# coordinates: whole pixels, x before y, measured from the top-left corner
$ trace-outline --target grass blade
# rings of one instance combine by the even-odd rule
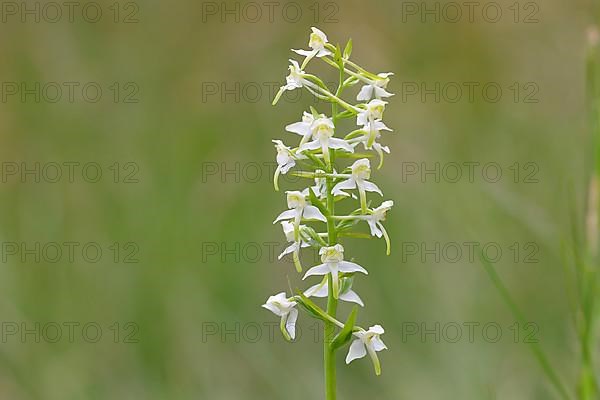
[[[526,322],[523,314],[517,305],[513,300],[508,290],[496,272],[493,266],[487,258],[481,253],[480,254],[481,262],[490,278],[500,293],[502,297],[519,323],[523,326]],[[568,392],[548,360],[547,357],[538,343],[529,343],[530,350],[531,350],[544,372],[555,388],[560,394],[562,399],[567,400],[572,400]]]

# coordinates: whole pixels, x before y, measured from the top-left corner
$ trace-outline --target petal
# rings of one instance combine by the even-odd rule
[[[367,101],[371,99],[373,91],[373,86],[371,85],[364,85],[357,96],[357,100],[360,101]]]
[[[284,153],[278,153],[276,157],[277,164],[280,166],[285,165],[288,161],[289,157],[290,156]]]
[[[374,350],[377,351],[387,350],[387,347],[382,340],[378,337],[374,337],[371,342]]]
[[[268,303],[264,304],[261,306],[266,309],[279,316],[281,316],[281,312],[275,305]]]
[[[360,112],[357,116],[357,125],[362,126],[364,126],[368,124],[367,112]]]
[[[361,339],[357,339],[352,342],[352,343],[346,358],[346,364],[348,364],[353,361],[353,360],[362,358],[366,356],[367,352],[364,344]]]
[[[364,304],[362,300],[358,295],[357,293],[352,290],[348,290],[348,291],[340,295],[340,299],[347,302],[352,302],[358,304],[364,308]],[[327,297],[325,296],[315,296],[318,297]]]
[[[273,223],[274,224],[282,220],[287,220],[292,219],[296,217],[297,211],[293,209],[291,210],[287,210],[283,212],[277,217]]]
[[[347,261],[341,261],[338,263],[338,267],[340,271],[345,273],[360,272],[365,274],[368,275],[368,271],[359,265],[355,263]]]
[[[287,125],[285,128],[286,131],[304,136],[310,134],[310,124],[308,124],[304,122],[298,122]]]
[[[328,43],[328,39],[325,33],[319,29],[315,27],[311,27],[312,32],[320,36],[324,42]]]
[[[290,310],[290,311],[287,317],[286,324],[285,322],[287,332],[288,332],[291,338],[291,339],[295,339],[296,333],[296,323],[298,316],[298,310],[294,308],[294,309]]]
[[[374,89],[375,89],[375,94],[376,98],[389,97],[393,96],[394,94],[388,92],[384,89],[376,86]]]
[[[384,328],[380,325],[374,325],[369,328],[369,332],[375,333],[376,334],[381,335],[385,333]]]
[[[318,58],[334,54],[332,52],[326,49],[320,49],[316,55]]]
[[[328,295],[328,286],[326,281],[325,281],[311,287],[304,292],[305,296],[310,297],[316,297],[320,298],[327,297]]]
[[[312,150],[316,150],[321,148],[321,144],[319,140],[314,140],[314,141],[306,143],[301,146],[300,145],[299,151]]]
[[[392,129],[391,129],[384,124],[381,120],[376,120],[378,121],[374,121],[373,126],[374,129],[378,131],[384,130],[388,131],[392,131]]]
[[[374,220],[367,220],[367,222],[370,228],[371,234],[371,235],[381,238],[382,234],[382,232],[379,228]]]
[[[289,60],[289,61],[292,65],[293,68],[297,70],[300,70],[300,66],[298,62],[296,60],[290,59]]]
[[[321,264],[311,268],[308,270],[303,278],[303,280],[310,276],[321,275],[326,275],[331,272],[327,264]]]
[[[313,56],[316,52],[313,50],[305,50],[301,49],[297,50],[296,49],[292,49],[292,51],[298,54],[306,57]]]
[[[288,171],[296,165],[295,161],[291,160],[291,161],[283,165],[281,165],[281,173],[285,175]]]
[[[278,257],[278,260],[280,260],[286,255],[291,253],[295,251],[297,247],[297,243],[293,243],[285,249],[283,251]]]
[[[375,192],[383,196],[382,192],[381,191],[376,184],[373,183],[368,181],[363,181],[358,185],[362,186],[365,191],[370,192]]]
[[[353,178],[350,178],[341,182],[340,182],[333,187],[332,192],[335,195],[343,195],[347,196],[347,194],[340,190],[344,189],[348,190],[349,189],[355,189],[356,187],[356,183]]]
[[[303,215],[304,219],[314,219],[319,220],[327,223],[327,219],[316,206],[309,205],[304,208]]]
[[[339,149],[343,149],[353,154],[354,150],[354,149],[349,143],[342,139],[332,137],[329,140],[328,148]]]
[[[284,91],[290,91],[299,88],[303,87],[302,86],[300,83],[293,81],[287,81],[286,85],[282,87]]]

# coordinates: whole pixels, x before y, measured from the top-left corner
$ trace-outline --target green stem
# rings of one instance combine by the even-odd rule
[[[324,368],[325,374],[326,396],[326,400],[336,400],[336,373],[335,352],[330,345],[335,335],[335,324],[326,322],[324,329]],[[331,273],[328,276],[328,291],[327,314],[333,318],[336,318],[337,308],[337,301],[334,296],[333,291],[333,279]],[[334,197],[332,193],[333,183],[333,178],[326,176],[327,196],[327,208],[332,217],[334,213]],[[337,234],[334,220],[331,216],[328,220],[328,241],[330,246],[335,245],[337,240]],[[334,153],[332,150],[331,155],[332,162],[333,164]],[[334,169],[330,163],[329,168]]]
[[[336,400],[336,375],[335,352],[330,345],[335,335],[335,327],[333,323],[325,323],[324,334],[324,364],[326,387],[326,400]],[[337,301],[334,296],[333,291],[333,279],[331,273],[328,276],[328,291],[327,314],[334,318],[336,317],[337,307]],[[326,181],[328,193],[327,200],[327,207],[332,216],[334,210],[334,206],[333,195],[331,194],[332,184],[332,178],[327,177]],[[329,245],[334,245],[336,241],[336,233],[335,222],[332,218],[328,218],[328,235]]]
[[[335,336],[335,324],[326,322],[324,329],[324,364],[326,395],[326,400],[334,400],[337,398],[336,382],[337,381],[335,356],[336,350],[330,346]],[[337,232],[333,216],[335,215],[335,200],[332,193],[333,185],[333,176],[326,176],[327,199],[327,208],[329,212],[329,217],[327,222],[328,236],[328,243],[330,247],[337,243]],[[328,274],[328,291],[327,314],[333,318],[336,319],[338,301],[335,297],[333,291],[333,279],[332,274]],[[330,150],[330,162],[328,166],[328,175],[333,173],[333,167],[335,160],[335,151]],[[341,93],[343,80],[343,71],[340,71],[340,81],[335,95],[336,99]],[[337,104],[332,102],[332,115],[334,126],[337,121]]]
[[[335,327],[333,323],[325,323],[324,348],[324,361],[326,393],[326,400],[336,400],[336,372],[335,351],[330,345],[332,342],[335,335]],[[335,319],[337,309],[337,301],[333,295],[333,283],[331,274],[328,275],[328,292],[327,313]]]

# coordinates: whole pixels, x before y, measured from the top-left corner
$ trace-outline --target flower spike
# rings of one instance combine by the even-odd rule
[[[300,89],[331,105],[331,114],[312,107],[304,111],[300,119],[285,126],[285,131],[298,140],[292,144],[279,139],[274,140],[277,166],[273,178],[274,190],[279,191],[279,176],[289,174],[308,181],[299,188],[286,191],[287,208],[276,217],[273,223],[280,223],[285,237],[285,246],[278,259],[291,255],[298,273],[302,273],[301,256],[304,252],[318,251],[321,263],[308,269],[299,281],[320,278],[305,290],[295,289],[295,294],[289,298],[285,291],[269,297],[263,307],[280,317],[281,332],[285,339],[291,341],[296,338],[296,323],[300,307],[309,315],[324,322],[324,363],[327,399],[336,398],[335,378],[336,360],[335,353],[343,347],[347,347],[346,364],[369,355],[377,375],[381,375],[381,365],[378,353],[388,348],[380,338],[385,333],[382,325],[373,325],[367,331],[356,324],[358,309],[366,305],[353,286],[369,274],[367,269],[345,256],[345,249],[340,240],[348,237],[365,239],[384,238],[386,245],[386,254],[390,254],[390,238],[383,223],[394,202],[387,199],[374,209],[370,204],[375,193],[383,197],[383,191],[372,179],[370,155],[356,155],[359,145],[379,158],[378,169],[382,167],[384,153],[390,154],[390,149],[382,143],[390,128],[383,122],[389,98],[393,96],[387,89],[392,73],[376,74],[368,71],[352,60],[352,42],[348,41],[343,53],[340,46],[332,44],[324,32],[313,26],[308,42],[308,49],[292,49],[294,53],[304,57],[302,61],[290,60],[285,83],[278,91],[273,101],[274,106],[285,92]],[[339,77],[337,89],[330,89],[320,77],[305,70],[312,60],[333,68]],[[339,301],[353,303],[353,309],[345,319],[337,320]],[[355,101],[342,98],[343,92],[358,83],[362,83]],[[350,215],[338,215],[337,203],[354,203]],[[355,121],[358,128],[345,132],[339,122],[344,119]]]

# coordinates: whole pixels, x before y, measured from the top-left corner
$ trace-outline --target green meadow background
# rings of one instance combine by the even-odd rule
[[[482,14],[486,1],[477,4],[471,22],[466,7],[458,21],[446,2],[439,3],[440,23],[416,4],[400,1],[275,2],[272,21],[264,3],[151,1],[94,3],[104,12],[98,23],[83,20],[80,2],[71,23],[66,14],[54,23],[27,15],[24,22],[3,4],[0,34],[2,97],[0,116],[2,176],[0,187],[0,399],[87,399],[323,399],[322,347],[318,340],[319,325],[301,312],[298,343],[286,343],[277,330],[277,317],[260,307],[268,296],[290,287],[305,287],[290,261],[275,260],[285,243],[280,227],[271,222],[286,206],[284,193],[273,191],[271,175],[275,153],[271,140],[279,138],[291,145],[297,138],[282,129],[311,105],[326,113],[330,106],[293,92],[271,107],[273,92],[284,80],[291,48],[306,48],[310,26],[319,26],[333,43],[354,39],[353,59],[373,72],[394,72],[385,122],[395,130],[381,140],[392,149],[381,170],[374,170],[372,178],[396,204],[385,224],[392,238],[392,254],[387,258],[383,240],[344,239],[347,254],[371,273],[355,280],[355,289],[367,303],[357,319],[363,327],[380,323],[385,327],[382,377],[376,377],[368,358],[343,366],[344,351],[339,353],[339,399],[557,399],[529,351],[527,340],[538,340],[569,387],[575,385],[579,354],[569,304],[571,281],[565,275],[564,250],[573,246],[573,228],[581,236],[590,142],[585,103],[586,28],[593,22],[593,5],[588,1],[499,2]],[[476,259],[469,259],[468,242],[503,250],[495,266],[531,324],[519,326]],[[331,83],[337,74],[316,61],[308,67]],[[303,189],[307,183],[284,177],[281,190]],[[318,260],[310,250],[302,255],[306,267]],[[74,82],[74,99],[70,102],[66,82]],[[437,165],[442,176],[420,173]],[[63,88],[62,98],[53,102],[56,85]],[[498,22],[490,22],[497,8],[503,13]],[[465,82],[476,85],[471,100]],[[436,88],[440,99],[421,90]],[[455,182],[456,165],[462,166],[460,179]],[[476,165],[470,182],[467,165]],[[63,176],[54,180],[57,163]],[[456,84],[464,91],[456,101]],[[454,260],[456,245],[464,252]],[[65,162],[74,167],[72,180]]]

